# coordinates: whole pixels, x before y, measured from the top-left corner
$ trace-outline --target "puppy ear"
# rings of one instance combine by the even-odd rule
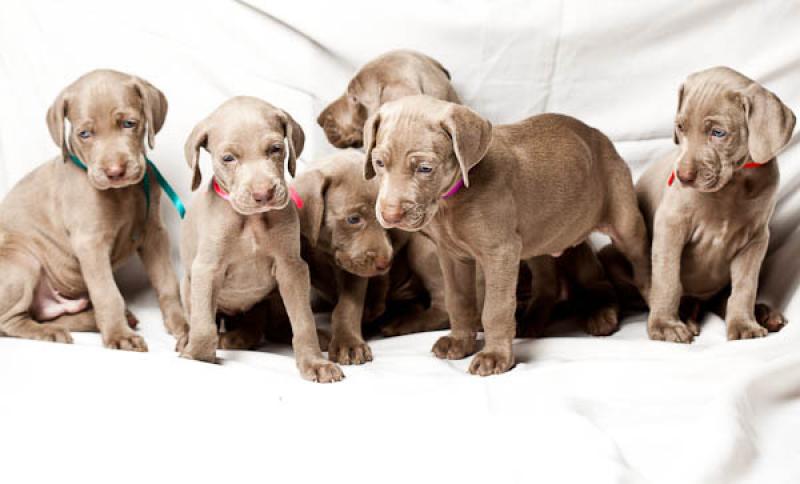
[[[380,122],[380,112],[378,111],[368,118],[364,125],[363,134],[363,144],[365,155],[364,176],[366,180],[372,179],[376,174],[371,159],[371,155],[376,143],[376,137]]]
[[[465,187],[469,185],[468,172],[474,166],[485,156],[492,138],[492,126],[490,122],[465,106],[452,104],[449,109],[442,125],[452,139],[454,152],[459,163]]]
[[[677,105],[676,116],[680,112],[683,102],[685,90],[685,83],[682,83],[678,91],[678,101]],[[673,124],[673,141],[675,145],[679,144],[679,139],[677,129]]]
[[[778,151],[788,143],[792,135],[796,119],[794,114],[776,95],[759,84],[754,82],[741,91],[742,101],[744,107],[748,130],[748,147],[752,160],[757,163],[765,163],[774,158]]]
[[[208,120],[204,120],[195,126],[193,130],[187,139],[184,146],[184,152],[185,158],[190,168],[193,172],[191,188],[193,192],[201,184],[202,178],[199,163],[200,148],[206,148],[207,146],[209,125]]]
[[[303,129],[289,114],[284,111],[280,111],[281,121],[283,124],[288,147],[288,171],[294,179],[296,170],[296,161],[302,152],[304,147],[305,137]]]
[[[293,185],[295,189],[303,200],[303,208],[299,212],[301,234],[308,240],[312,247],[316,247],[323,222],[323,218],[325,209],[325,193],[329,184],[328,178],[319,170],[313,170],[301,174],[295,181]]]
[[[168,105],[165,95],[158,89],[148,82],[138,77],[134,77],[134,88],[142,100],[143,104],[143,109],[147,126],[147,132],[148,146],[153,150],[155,134],[161,130],[167,113]]]
[[[68,150],[66,140],[65,125],[64,120],[67,116],[68,104],[68,88],[65,88],[58,96],[48,110],[46,118],[49,132],[55,144],[61,148],[63,160],[66,161],[68,157]]]

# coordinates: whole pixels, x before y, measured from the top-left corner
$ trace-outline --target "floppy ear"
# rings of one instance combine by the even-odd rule
[[[754,82],[741,91],[748,130],[748,147],[752,160],[757,163],[765,163],[774,158],[778,151],[788,143],[792,135],[796,119],[794,114],[776,95],[757,83]]]
[[[378,111],[368,118],[364,125],[363,134],[363,144],[365,155],[364,176],[366,180],[372,179],[376,174],[371,159],[371,154],[375,146],[377,133],[380,123],[380,112]]]
[[[68,151],[67,147],[64,120],[67,115],[68,103],[68,88],[65,88],[58,96],[48,110],[46,118],[49,132],[55,144],[61,148],[63,160],[66,161],[68,157]]]
[[[289,114],[284,111],[280,111],[281,121],[283,124],[288,147],[288,171],[294,179],[296,170],[296,161],[302,152],[304,147],[305,136],[302,128]]]
[[[167,113],[168,105],[165,95],[158,89],[148,82],[138,77],[134,77],[134,87],[143,102],[143,107],[147,128],[147,132],[148,146],[153,150],[155,134],[159,132],[163,125]]]
[[[442,122],[442,126],[452,139],[454,151],[459,163],[465,187],[469,187],[468,172],[474,166],[485,156],[492,138],[492,126],[490,122],[465,106],[453,104]]]
[[[202,179],[199,163],[200,147],[206,148],[208,139],[208,133],[209,123],[207,119],[197,124],[185,142],[184,150],[185,158],[189,166],[193,171],[193,175],[191,187],[192,191],[196,190],[200,184]]]
[[[325,193],[329,185],[329,181],[320,170],[313,170],[301,174],[295,181],[293,185],[295,189],[303,200],[303,208],[299,212],[301,234],[308,240],[312,247],[316,247],[322,225],[325,208]]]
[[[679,88],[678,95],[678,100],[676,114],[680,112],[682,105],[684,96],[685,88],[685,84],[683,82]],[[673,126],[673,140],[674,144],[679,144],[679,139],[677,131],[677,127]]]

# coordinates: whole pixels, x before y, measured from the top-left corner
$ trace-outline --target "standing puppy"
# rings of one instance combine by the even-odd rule
[[[51,136],[62,151],[62,155],[31,172],[8,193],[0,208],[0,332],[9,336],[71,343],[70,330],[100,330],[105,347],[138,351],[148,350],[144,340],[130,329],[123,298],[114,280],[113,270],[138,251],[158,297],[166,327],[182,347],[188,329],[180,303],[177,280],[170,262],[168,236],[159,214],[161,189],[152,166],[148,166],[145,156],[144,135],[152,149],[155,135],[163,125],[167,110],[167,100],[160,91],[141,78],[110,70],[97,70],[84,75],[62,91],[48,111],[47,122]],[[64,123],[66,117],[72,129],[67,133]]]
[[[607,233],[634,265],[637,285],[645,296],[649,288],[649,255],[644,222],[638,209],[629,170],[605,135],[571,117],[546,113],[515,124],[495,127],[467,107],[422,96],[411,96],[386,104],[365,124],[366,178],[381,177],[376,211],[383,226],[415,231],[426,227],[436,240],[445,281],[445,297],[452,328],[450,335],[440,338],[432,349],[439,358],[460,359],[476,351],[476,332],[482,321],[487,345],[470,363],[470,373],[489,375],[505,372],[513,366],[512,342],[515,332],[514,316],[519,261],[546,254],[557,254],[584,241],[595,229]],[[484,274],[486,290],[482,314],[477,313],[475,285],[476,262]]]
[[[653,238],[652,253],[653,276],[647,334],[653,339],[688,343],[698,331],[694,317],[690,328],[680,320],[678,310],[682,295],[702,301],[709,300],[730,284],[731,292],[720,313],[726,319],[728,340],[761,337],[767,334],[767,328],[778,330],[785,322],[781,314],[762,304],[758,309],[758,317],[766,328],[757,321],[754,312],[760,268],[767,249],[769,236],[768,223],[775,207],[780,172],[774,156],[789,142],[795,123],[795,115],[772,92],[734,70],[717,66],[691,75],[680,88],[673,140],[680,147],[648,169],[637,184],[640,205]]]
[[[294,176],[296,160],[304,145],[304,134],[299,125],[286,113],[261,100],[250,97],[235,97],[226,102],[195,127],[185,143],[185,156],[193,172],[192,190],[196,189],[201,181],[199,162],[200,149],[205,148],[211,155],[215,174],[208,190],[196,197],[182,228],[181,255],[186,271],[182,284],[183,299],[190,316],[189,341],[182,355],[190,358],[213,362],[218,344],[216,313],[232,316],[247,312],[277,288],[286,306],[293,332],[292,342],[299,370],[304,378],[321,382],[340,381],[343,376],[339,367],[325,360],[321,353],[310,303],[309,269],[301,257],[299,219],[284,177],[284,160],[288,158],[288,171]]]

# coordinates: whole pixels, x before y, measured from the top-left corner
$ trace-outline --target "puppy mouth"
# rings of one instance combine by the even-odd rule
[[[146,171],[143,167],[137,164],[130,167],[130,172],[123,177],[116,179],[109,178],[102,170],[94,168],[90,168],[88,177],[91,185],[96,189],[102,191],[110,189],[118,189],[123,188],[141,183],[144,178]]]
[[[343,129],[332,122],[328,122],[324,124],[323,129],[328,140],[331,144],[338,148],[346,148],[350,147],[355,148],[360,148],[364,144],[360,133],[354,129]]]
[[[363,256],[355,257],[351,257],[339,251],[335,251],[334,258],[337,265],[342,269],[358,276],[368,278],[387,274],[390,270],[392,265],[391,262],[385,267],[380,269],[376,267],[370,257]]]
[[[263,213],[274,210],[282,210],[289,204],[289,197],[284,193],[278,195],[270,202],[262,204],[257,204],[250,202],[244,202],[237,200],[241,197],[230,197],[230,203],[236,212],[242,215],[251,215]]]

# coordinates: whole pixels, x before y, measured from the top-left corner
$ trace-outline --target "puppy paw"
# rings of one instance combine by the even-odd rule
[[[782,329],[788,322],[788,321],[782,313],[772,308],[766,304],[760,303],[755,305],[755,315],[756,321],[770,332],[776,332]]]
[[[586,322],[586,332],[591,335],[596,336],[607,336],[612,334],[619,328],[618,313],[616,307],[605,307],[597,310],[591,315],[589,317]]]
[[[208,334],[201,334],[189,335],[188,342],[179,356],[189,359],[214,363],[216,362],[216,351],[218,344],[218,337],[216,332]]]
[[[341,381],[345,377],[339,366],[321,357],[316,357],[305,359],[301,362],[297,362],[301,375],[304,379],[320,383],[329,383]]]
[[[342,338],[334,335],[328,346],[329,360],[345,365],[361,365],[373,359],[370,347],[361,339],[353,337],[348,337]]]
[[[134,329],[138,326],[139,322],[138,318],[129,310],[127,308],[125,311],[125,315],[127,323],[129,328]]]
[[[117,333],[106,336],[104,336],[104,345],[106,348],[140,352],[147,352],[148,350],[147,346],[143,338],[129,329],[126,331]]]
[[[469,369],[469,373],[481,376],[486,376],[504,373],[512,368],[514,364],[513,352],[509,351],[499,352],[501,351],[490,351],[484,350],[475,355],[470,364]]]
[[[247,332],[239,330],[232,330],[224,333],[219,336],[218,345],[218,349],[237,350],[248,350],[258,346],[261,342],[261,335],[251,334]]]
[[[736,320],[727,321],[727,336],[729,341],[730,340],[751,339],[764,337],[768,334],[768,330],[753,320],[741,319],[734,319]]]
[[[649,337],[653,340],[683,343],[690,343],[693,339],[693,334],[689,327],[681,321],[673,320],[651,319],[648,322],[647,328]]]
[[[73,339],[69,330],[55,324],[44,323],[39,325],[38,331],[31,335],[31,339],[35,340],[70,344],[73,343]]]
[[[456,337],[451,334],[438,339],[434,345],[432,351],[436,357],[443,359],[455,360],[464,358],[474,353],[477,348],[477,341],[475,335],[471,335],[467,337]]]

